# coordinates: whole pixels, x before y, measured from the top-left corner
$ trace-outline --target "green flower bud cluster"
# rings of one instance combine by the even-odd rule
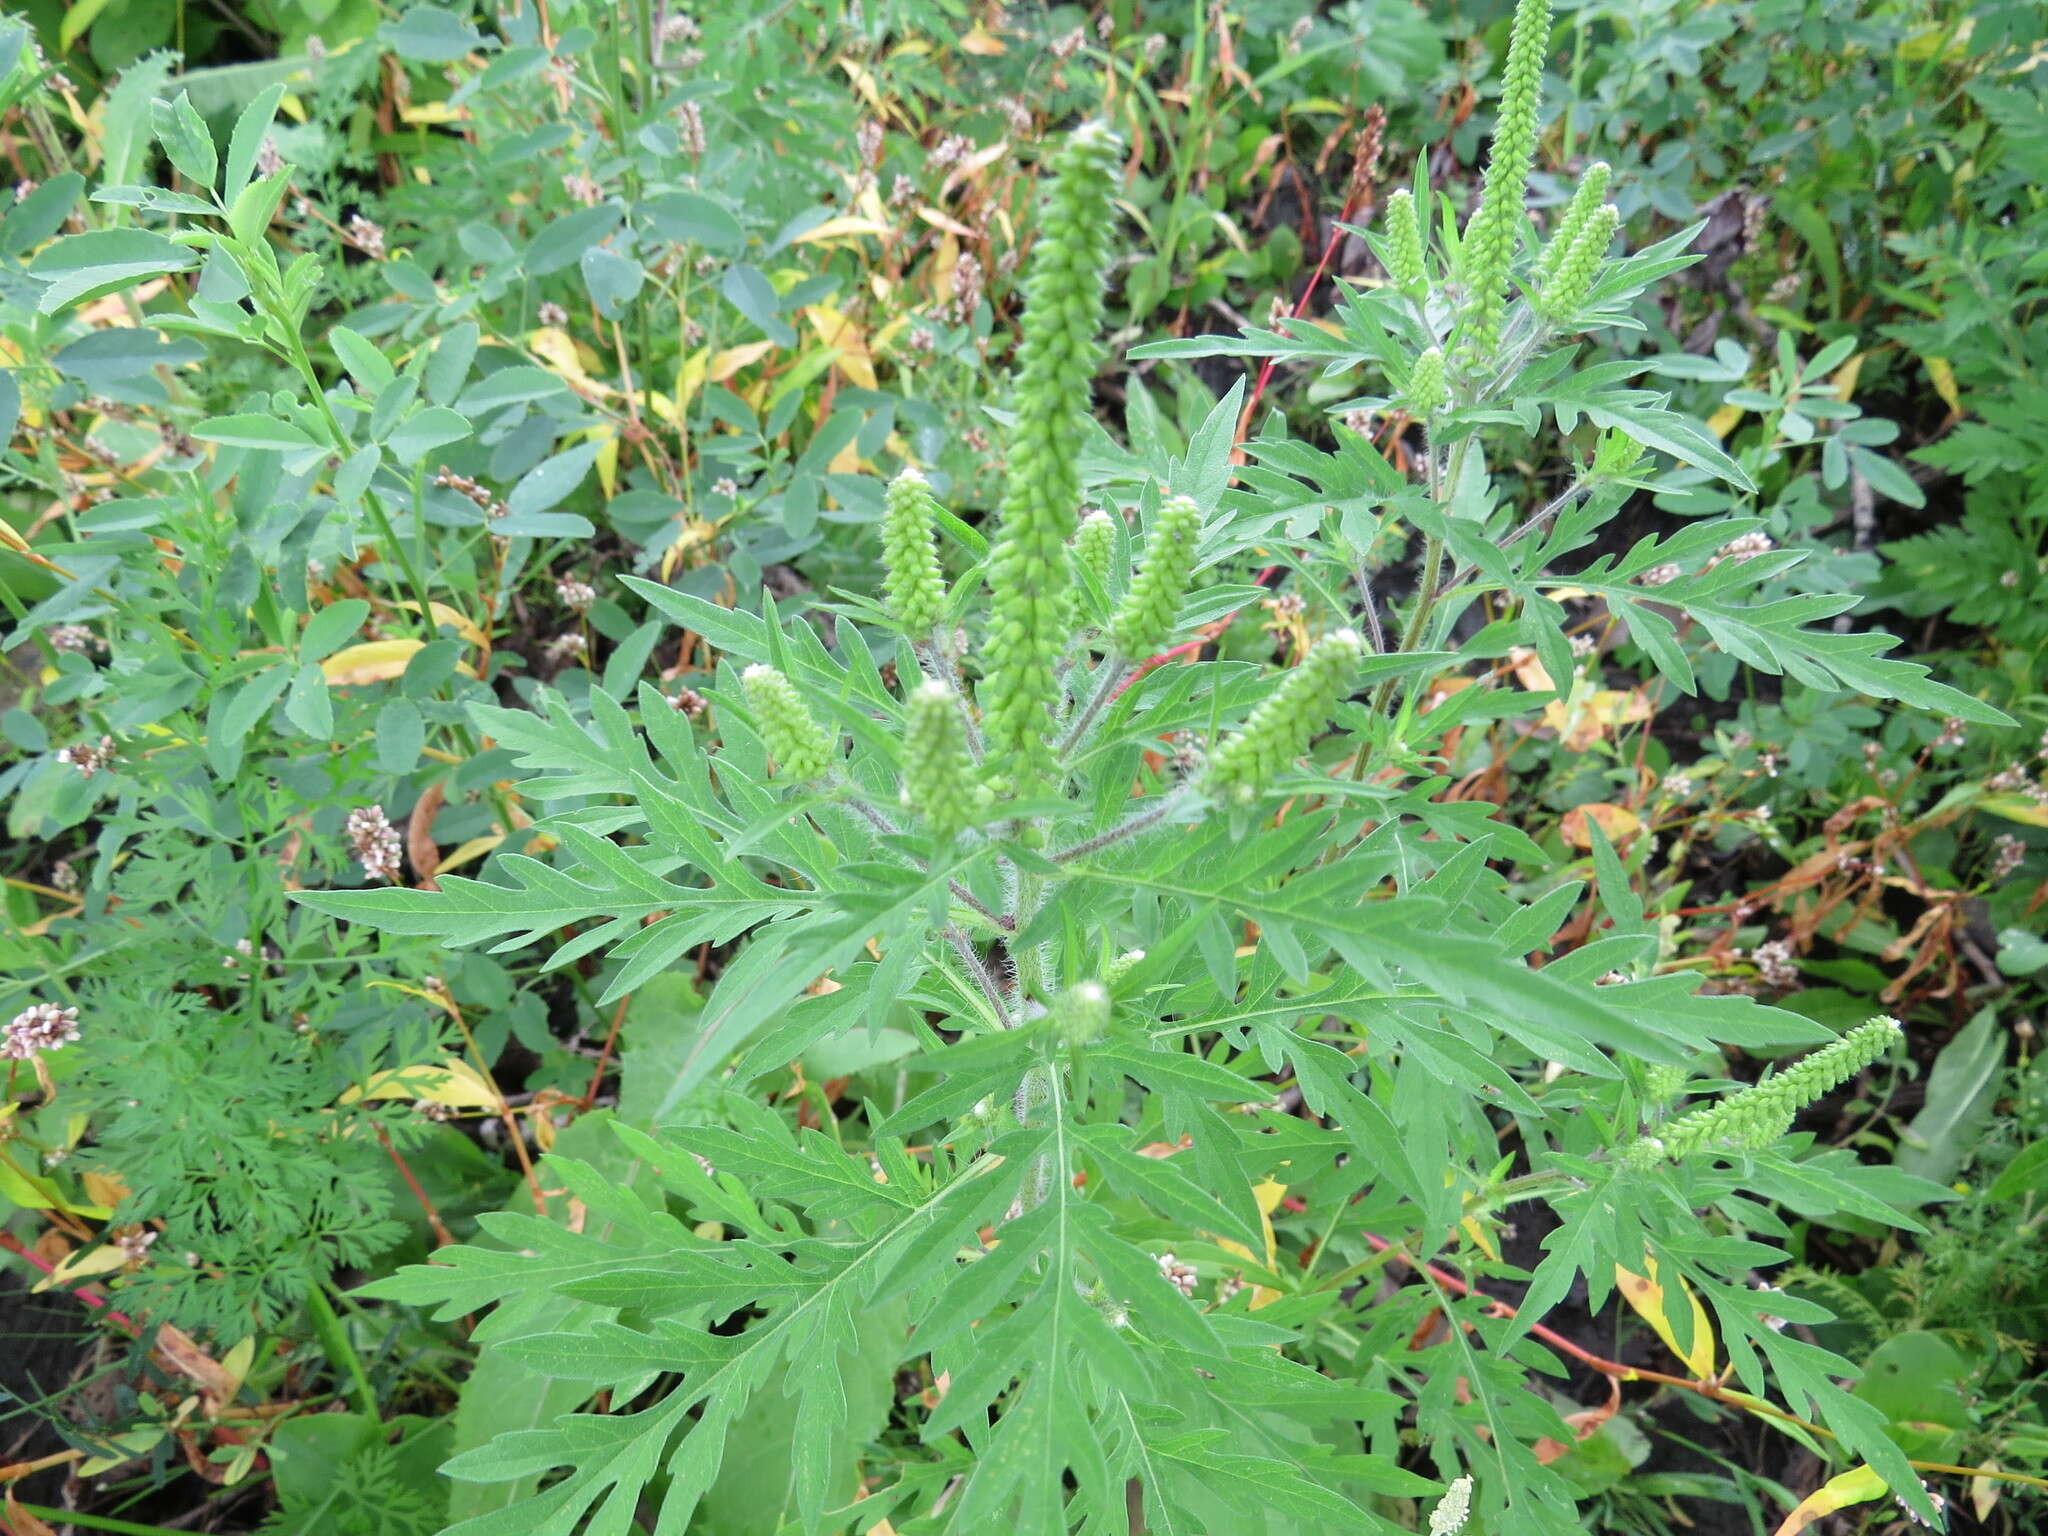
[[[1142,949],[1133,949],[1124,952],[1113,959],[1105,970],[1105,983],[1112,987],[1117,986],[1132,969],[1146,958],[1146,951]]]
[[[935,528],[937,504],[922,473],[907,467],[889,484],[885,496],[881,528],[885,590],[891,615],[913,637],[925,637],[939,625],[944,613],[945,587],[936,547]]]
[[[1879,1015],[1777,1074],[1712,1105],[1694,1111],[1668,1124],[1657,1137],[1644,1137],[1625,1154],[1630,1166],[1652,1166],[1663,1160],[1678,1161],[1694,1151],[1721,1148],[1749,1151],[1764,1150],[1786,1135],[1799,1111],[1882,1057],[1903,1032],[1895,1019]]]
[[[1305,751],[1314,737],[1328,725],[1338,705],[1351,693],[1365,649],[1358,632],[1346,628],[1323,637],[1236,733],[1221,743],[1209,758],[1204,782],[1210,793],[1227,802],[1246,804],[1259,796],[1285,768]]]
[[[1142,563],[1112,621],[1108,634],[1117,652],[1127,659],[1145,659],[1166,648],[1194,567],[1202,525],[1201,509],[1189,497],[1171,496],[1163,502],[1147,534]]]
[[[1542,69],[1550,32],[1550,0],[1519,0],[1513,21],[1496,124],[1480,202],[1464,233],[1460,262],[1468,299],[1458,360],[1463,371],[1472,372],[1492,367],[1506,306],[1508,277],[1523,216],[1524,195],[1536,145]]]
[[[1596,446],[1589,477],[1595,479],[1608,479],[1625,475],[1631,472],[1643,457],[1643,449],[1639,443],[1622,431],[1611,429],[1604,432]]]
[[[1566,255],[1604,201],[1611,178],[1611,167],[1605,162],[1595,162],[1587,167],[1538,263],[1535,284],[1541,290],[1553,283]]]
[[[1403,402],[1408,413],[1418,421],[1429,422],[1443,408],[1447,398],[1446,362],[1441,348],[1431,347],[1419,357],[1413,367]]]
[[[1050,773],[1053,759],[1048,742],[1058,691],[1056,666],[1071,637],[1065,546],[1074,529],[1080,498],[1078,463],[1090,422],[1091,384],[1100,360],[1103,289],[1113,229],[1111,198],[1120,144],[1105,126],[1088,123],[1073,133],[1057,155],[1028,276],[1005,492],[988,569],[991,610],[979,696],[991,758],[1017,786]]]
[[[986,792],[980,784],[969,751],[960,703],[946,685],[930,680],[913,691],[909,697],[903,747],[901,804],[917,815],[936,836],[948,840],[972,823],[981,810]]]
[[[1413,194],[1403,187],[1390,195],[1386,208],[1387,247],[1386,256],[1393,285],[1409,297],[1419,300],[1426,294],[1428,282],[1418,216]]]
[[[1644,1098],[1648,1103],[1660,1105],[1668,1102],[1682,1090],[1687,1076],[1684,1068],[1668,1063],[1655,1063],[1648,1067],[1645,1073]]]
[[[820,727],[787,677],[773,666],[758,664],[749,666],[741,676],[745,694],[771,758],[777,777],[799,781],[819,779],[831,770],[834,754],[832,744],[824,730]]]
[[[1112,1008],[1110,993],[1101,982],[1088,981],[1072,986],[1057,997],[1051,1010],[1055,1026],[1064,1042],[1070,1046],[1085,1045],[1100,1037],[1108,1029]]]
[[[1620,223],[1619,211],[1608,203],[1594,210],[1562,256],[1554,275],[1537,293],[1537,306],[1547,317],[1561,320],[1568,319],[1579,310],[1599,273],[1608,247]]]
[[[1098,582],[1107,586],[1115,543],[1115,527],[1109,514],[1101,509],[1093,509],[1083,517],[1073,539],[1072,548],[1076,561],[1095,576]]]

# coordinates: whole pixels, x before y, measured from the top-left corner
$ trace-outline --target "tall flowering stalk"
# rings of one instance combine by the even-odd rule
[[[1222,742],[1210,757],[1207,769],[1207,789],[1224,803],[1242,805],[1254,802],[1329,723],[1338,705],[1351,693],[1364,653],[1364,642],[1356,631],[1345,629],[1329,634],[1319,641],[1236,733]]]
[[[831,771],[834,755],[831,742],[787,677],[773,666],[758,664],[747,667],[741,678],[745,693],[778,778],[805,782],[821,778]]]
[[[944,615],[945,587],[935,542],[936,502],[922,473],[907,467],[891,482],[886,493],[881,528],[885,589],[891,614],[913,640],[931,634]]]
[[[1048,738],[1059,690],[1055,668],[1072,635],[1065,550],[1080,513],[1079,455],[1090,421],[1092,379],[1103,355],[1099,334],[1112,227],[1110,200],[1120,143],[1106,127],[1092,122],[1074,131],[1055,159],[1027,284],[1006,487],[989,565],[991,608],[979,694],[991,763],[999,782],[1013,791],[1048,777],[1054,764]]]
[[[1165,648],[1194,568],[1203,517],[1197,504],[1185,496],[1172,496],[1163,502],[1146,539],[1142,566],[1131,583],[1110,625],[1109,636],[1117,652],[1127,659],[1142,659]]]
[[[1536,144],[1542,68],[1550,30],[1550,0],[1520,0],[1513,21],[1496,124],[1479,207],[1465,229],[1460,262],[1467,295],[1458,360],[1464,373],[1480,372],[1492,366],[1508,297],[1507,282],[1523,214],[1524,195]]]
[[[1878,1060],[1901,1036],[1900,1024],[1888,1016],[1877,1016],[1781,1072],[1713,1104],[1674,1119],[1655,1136],[1643,1138],[1630,1149],[1630,1161],[1642,1166],[1712,1150],[1762,1151],[1786,1136],[1798,1112]]]

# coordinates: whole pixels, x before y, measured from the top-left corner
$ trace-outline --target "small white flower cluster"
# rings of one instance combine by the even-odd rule
[[[78,1009],[46,1003],[36,1003],[14,1016],[0,1038],[0,1059],[26,1061],[41,1053],[56,1050],[79,1038]]]
[[[349,244],[373,261],[385,259],[385,229],[358,213],[351,215],[344,230],[344,239]]]
[[[943,137],[927,154],[927,169],[936,174],[943,174],[951,170],[967,158],[973,149],[971,142],[962,135],[953,134]]]
[[[1185,1297],[1192,1298],[1197,1285],[1198,1275],[1194,1267],[1180,1260],[1170,1251],[1158,1256],[1157,1262],[1163,1276]]]
[[[2026,856],[2026,845],[2016,836],[2009,833],[2001,833],[1994,839],[1991,878],[1993,882],[2001,882],[2009,878],[2016,872]]]
[[[702,111],[698,102],[691,98],[680,103],[676,111],[677,140],[684,151],[694,157],[700,157],[705,153],[707,142]]]
[[[402,845],[399,835],[389,822],[381,806],[369,805],[350,811],[344,830],[355,856],[368,878],[395,884],[400,880]]]
[[[557,581],[555,589],[558,600],[565,606],[577,612],[587,611],[595,602],[597,593],[590,584],[575,578],[564,578]]]
[[[60,749],[56,755],[58,759],[71,765],[85,778],[90,778],[110,765],[117,753],[112,737],[103,735],[97,745],[81,743]]]
[[[1470,1475],[1454,1479],[1429,1517],[1428,1536],[1455,1536],[1463,1530],[1469,1518],[1474,1484]]]
[[[985,276],[980,260],[971,253],[962,253],[954,267],[951,279],[953,293],[951,299],[941,306],[940,317],[953,323],[965,324],[972,319],[983,296],[985,285]]]
[[[1786,990],[1796,985],[1800,976],[1790,944],[1783,940],[1769,940],[1757,946],[1752,958],[1758,969],[1760,981],[1774,990]]]
[[[1775,547],[1773,540],[1761,530],[1756,530],[1739,537],[1721,546],[1708,566],[1708,570],[1725,561],[1741,563],[1769,552]]]

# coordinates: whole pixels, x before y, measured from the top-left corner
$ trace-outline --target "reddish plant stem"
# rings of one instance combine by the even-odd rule
[[[143,1331],[141,1325],[125,1313],[111,1307],[103,1295],[87,1286],[71,1287],[62,1287],[87,1306],[103,1310],[109,1320],[139,1336]],[[47,1276],[54,1273],[55,1267],[25,1245],[11,1233],[0,1230],[0,1248],[18,1255]]]
[[[437,1209],[382,1125],[371,1121],[373,1130],[425,1214],[435,1238],[436,1247],[452,1244],[454,1239],[442,1221]]]
[[[587,1112],[594,1106],[630,1002],[630,995],[620,1001],[616,1009],[587,1090],[580,1103],[580,1110]]]

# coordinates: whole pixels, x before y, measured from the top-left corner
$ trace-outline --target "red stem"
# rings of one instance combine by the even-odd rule
[[[137,1322],[126,1314],[110,1306],[104,1296],[88,1287],[76,1287],[62,1286],[72,1295],[89,1307],[103,1309],[110,1320],[140,1336],[143,1330]],[[55,1267],[25,1245],[11,1233],[0,1231],[0,1248],[13,1253],[24,1259],[47,1276],[54,1273]]]

